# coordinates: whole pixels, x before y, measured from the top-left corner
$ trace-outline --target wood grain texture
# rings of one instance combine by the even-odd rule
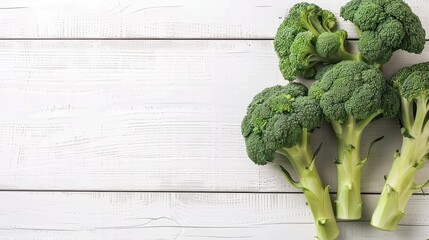
[[[204,1],[194,0],[147,0],[143,1],[127,0],[40,0],[36,1],[28,0],[1,0],[0,5],[0,38],[232,38],[236,39],[247,38],[273,38],[277,28],[290,7],[300,1],[264,0],[208,0]],[[421,19],[426,30],[429,30],[429,19],[428,15],[429,5],[426,0],[407,0],[408,4]],[[312,2],[332,11],[338,16],[340,6],[344,5],[348,0],[325,1],[321,0],[312,0]],[[358,38],[353,26],[350,22],[345,22],[342,18],[338,18],[339,26],[348,31],[351,38]]]
[[[143,1],[125,0],[0,0],[0,45],[0,172],[0,240],[66,240],[253,239],[258,240],[313,239],[314,229],[310,213],[306,206],[304,197],[289,186],[273,167],[257,167],[247,158],[239,126],[247,104],[255,93],[268,86],[285,83],[280,76],[271,41],[284,15],[296,1],[266,0],[147,0]],[[369,226],[368,221],[378,198],[376,194],[364,194],[363,220],[358,222],[340,222],[341,234],[339,240],[416,240],[429,239],[429,200],[421,195],[413,196],[407,208],[407,213],[396,233],[381,232]],[[393,152],[400,144],[400,135],[395,120],[380,120],[370,126],[365,133],[363,150],[373,138],[385,135],[387,139],[378,145],[364,170],[362,189],[368,193],[379,193],[390,165]],[[336,155],[334,136],[327,125],[314,133],[313,146],[325,142],[317,163],[324,181],[332,184],[335,193],[336,173],[332,162]],[[385,75],[389,76],[400,67],[427,60],[429,49],[419,56],[400,52],[395,54],[394,61],[385,66]],[[424,0],[408,0],[409,4],[422,20],[424,28],[429,31],[429,4]],[[317,4],[338,14],[339,8],[349,0],[330,1],[311,0]],[[358,38],[353,25],[339,18],[339,27],[349,31],[349,38]],[[429,175],[429,166],[419,172],[418,181],[424,182]],[[48,41],[39,39],[68,39],[91,38],[100,40],[74,40]],[[173,192],[128,192],[124,191],[169,191]],[[95,190],[121,191],[117,192],[91,192]],[[219,193],[228,191],[253,193]],[[88,192],[69,192],[65,190],[79,190]],[[287,194],[256,192],[288,192]],[[150,39],[168,39],[172,40],[154,41]],[[105,41],[100,39],[119,39],[114,41]],[[131,38],[146,39],[137,42]]]
[[[0,104],[0,168],[0,189],[106,190],[205,191],[241,191],[272,192],[294,191],[274,168],[256,166],[247,158],[240,130],[240,123],[246,108],[253,95],[268,86],[285,82],[281,79],[271,41],[42,41],[0,41]],[[364,192],[379,192],[384,182],[383,177],[388,171],[393,153],[400,146],[400,135],[396,120],[379,120],[368,128],[364,138],[363,149],[367,149],[369,142],[383,134],[387,138],[375,148],[371,159],[365,167],[362,186]],[[314,145],[324,142],[324,146],[317,161],[324,181],[331,184],[335,190],[336,175],[333,162],[336,155],[334,135],[328,126],[317,130],[312,140]],[[385,68],[386,75],[390,75],[400,67],[424,60],[429,54],[426,49],[424,54],[419,56],[399,52]],[[418,180],[424,182],[429,174],[429,168],[422,170]]]
[[[103,240],[122,239],[213,239],[266,239],[265,235],[270,234],[270,240],[296,239],[313,239],[314,229],[310,213],[301,194],[256,194],[236,193],[232,194],[212,193],[64,193],[42,192],[0,192],[0,239],[50,239],[98,239]],[[367,194],[364,198],[367,208],[364,212],[364,220],[358,222],[340,223],[341,233],[339,240],[374,240],[378,239],[401,240],[421,240],[429,237],[428,201],[421,196],[414,196],[407,209],[408,213],[396,233],[387,233],[373,229],[367,222],[375,205],[376,196]]]

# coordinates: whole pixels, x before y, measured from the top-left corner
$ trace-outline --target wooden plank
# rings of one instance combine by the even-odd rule
[[[13,1],[9,0],[1,0],[0,5],[0,38],[7,38],[238,38],[273,38],[279,24],[292,5],[302,1],[262,0],[211,0],[207,1],[191,0],[147,0],[143,1],[125,0],[114,0],[110,1],[98,0],[40,0],[36,1],[26,0]],[[429,18],[427,14],[429,6],[425,0],[409,0],[408,3],[421,19],[426,30],[429,30]],[[310,1],[332,11],[338,16],[340,6],[344,5],[348,0],[327,1],[321,0]],[[353,38],[358,37],[351,22],[346,22],[338,17],[339,26],[350,32],[349,36]]]
[[[287,184],[275,168],[255,166],[247,157],[240,131],[240,123],[251,97],[265,87],[286,82],[281,79],[271,41],[0,41],[0,111],[0,189],[106,190],[229,191],[297,191]],[[375,148],[373,156],[364,170],[362,189],[367,192],[379,192],[384,181],[383,176],[388,171],[393,153],[400,145],[399,129],[395,120],[379,120],[365,132],[363,150],[367,149],[369,141],[383,134],[387,138]],[[333,161],[336,155],[334,137],[329,127],[324,127],[314,133],[313,140],[314,147],[323,141],[324,145],[317,162],[324,181],[328,183],[336,183],[336,176]],[[400,53],[385,67],[387,76],[402,66],[427,59],[429,53],[426,49],[422,56]],[[429,171],[427,167],[417,180],[424,181]]]
[[[289,239],[312,239],[314,232],[311,216],[302,194],[230,194],[208,193],[89,193],[35,192],[0,192],[0,239],[30,239],[34,240],[45,239],[100,239],[104,240],[117,239],[217,239],[221,238],[238,239],[263,239],[269,233],[272,240]],[[429,238],[429,219],[428,215],[429,201],[422,196],[415,196],[411,200],[401,226],[396,233],[383,232],[372,228],[367,221],[370,217],[370,211],[365,211],[363,222],[340,222],[341,234],[340,240],[372,240],[379,239],[402,240],[420,240]],[[366,206],[372,210],[378,196],[367,194],[364,198]]]

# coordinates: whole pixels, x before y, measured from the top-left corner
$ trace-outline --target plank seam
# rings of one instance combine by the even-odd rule
[[[0,189],[0,192],[42,192],[40,193],[47,192],[51,192],[55,193],[57,192],[62,193],[60,192],[67,193],[169,193],[198,194],[278,194],[299,195],[303,195],[303,192],[280,192],[276,191],[272,192],[267,192],[245,191],[183,191],[153,190],[77,190],[73,189],[69,190],[45,189]],[[363,192],[362,195],[379,195],[379,192]],[[419,196],[426,196],[426,194],[420,193],[415,193],[412,195]],[[329,192],[334,195],[338,192]]]
[[[19,41],[20,40],[24,41],[33,40],[37,41],[38,40],[51,40],[55,41],[60,40],[60,41],[65,40],[107,40],[105,41],[114,40],[142,40],[149,41],[166,40],[175,41],[173,40],[182,41],[187,41],[185,40],[194,41],[206,41],[210,40],[210,41],[214,40],[227,41],[272,41],[275,39],[273,38],[149,38],[141,37],[143,38],[135,37],[113,38],[1,38],[0,36],[0,40],[4,41],[7,40]],[[360,39],[356,38],[349,38],[346,40],[351,41],[357,41]],[[427,42],[429,41],[429,37],[426,41]]]
[[[147,41],[154,40],[152,41],[163,40],[168,40],[175,41],[173,40],[184,41],[188,40],[191,41],[202,41],[215,40],[226,41],[224,40],[231,41],[247,41],[251,40],[258,41],[272,41],[275,39],[273,38],[146,38],[142,37],[144,38],[0,38],[0,40],[4,41],[5,40],[12,40],[17,41],[21,40],[25,41],[32,40],[38,41],[36,40],[54,40],[52,41],[61,40],[107,40],[105,41],[114,40],[143,40]],[[357,38],[350,38],[346,40],[352,41],[356,41],[359,39]],[[426,41],[429,41],[429,39],[426,39]]]

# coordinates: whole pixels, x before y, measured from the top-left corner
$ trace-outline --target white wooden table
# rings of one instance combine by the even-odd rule
[[[111,240],[134,239],[256,239],[261,240],[312,239],[314,232],[311,216],[301,193],[289,186],[274,168],[256,166],[247,158],[240,130],[240,123],[246,107],[253,95],[265,87],[286,83],[279,73],[272,42],[277,27],[288,9],[296,1],[274,0],[148,0],[144,1],[132,0],[0,0],[0,239],[55,240],[90,239]],[[363,221],[339,223],[341,230],[340,240],[423,240],[429,238],[429,198],[417,193],[409,202],[408,212],[397,232],[387,233],[373,229],[368,222],[392,159],[393,152],[400,144],[400,134],[395,120],[379,120],[366,130],[364,150],[371,139],[384,134],[387,138],[374,149],[373,157],[365,167],[362,185],[365,203]],[[316,132],[312,143],[325,142],[318,164],[324,181],[332,184],[334,195],[336,176],[333,161],[336,154],[333,134],[327,126]],[[402,52],[394,53],[394,59],[384,67],[387,78],[401,67],[428,60],[429,43],[423,54],[419,56]],[[408,0],[429,33],[429,3],[424,0]],[[312,1],[337,13],[346,0],[326,1]],[[352,39],[357,37],[353,27],[340,19],[342,28],[348,30]],[[429,174],[429,166],[419,174],[418,180],[424,182]]]

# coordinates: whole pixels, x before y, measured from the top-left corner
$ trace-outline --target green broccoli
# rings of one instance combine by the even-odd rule
[[[345,48],[345,43],[347,36],[347,32],[343,31],[332,32],[335,22],[335,17],[333,13],[322,9],[315,4],[303,3],[298,3],[293,6],[284,20],[278,29],[274,41],[274,47],[279,59],[279,63],[280,69],[285,79],[292,81],[298,76],[309,78],[313,78],[316,73],[315,66],[320,63],[335,63],[344,60],[360,60],[359,55],[354,55],[348,52]]]
[[[322,183],[314,163],[314,159],[317,154],[318,150],[313,154],[309,145],[309,133],[314,129],[320,126],[323,116],[321,108],[315,99],[307,96],[307,88],[299,83],[291,83],[285,86],[276,86],[267,88],[255,96],[249,106],[241,125],[248,155],[250,159],[259,165],[271,164],[277,166],[284,174],[287,180],[294,186],[302,190],[313,215],[316,227],[317,236],[318,240],[335,240],[339,233],[332,207],[329,192],[329,186],[323,187]],[[283,165],[274,159],[276,153],[286,157],[296,172],[299,181],[295,181]]]
[[[412,11],[410,7],[402,0],[352,0],[341,8],[340,15],[346,20],[353,22],[356,26],[360,35],[358,46],[359,51],[364,60],[369,63],[382,64],[386,63],[391,57],[393,52],[400,49],[413,53],[421,53],[425,44],[425,32],[419,19]]]
[[[422,168],[429,157],[429,126],[428,122],[429,104],[429,62],[424,62],[410,67],[406,67],[398,71],[392,78],[393,86],[399,91],[401,106],[400,117],[402,126],[401,131],[403,136],[403,140],[401,150],[396,151],[394,155],[394,159],[383,190],[375,210],[372,217],[371,224],[376,227],[383,230],[392,231],[396,229],[400,221],[405,214],[404,209],[414,190],[422,189],[429,184],[429,181],[424,184],[415,184],[414,179],[417,171]]]
[[[327,32],[320,34],[316,41],[316,50],[320,57],[327,59],[330,63],[334,62],[338,62],[345,59],[355,59],[355,56],[348,53],[345,48],[344,44],[347,38],[347,32],[343,30],[339,30],[333,33]]]
[[[335,132],[337,138],[338,152],[338,159],[334,162],[337,164],[338,178],[338,185],[336,205],[336,214],[339,219],[357,219],[361,218],[362,207],[361,192],[361,173],[362,167],[367,160],[370,152],[362,159],[360,155],[360,143],[363,130],[374,119],[380,117],[391,117],[395,116],[399,108],[399,100],[395,90],[385,81],[380,70],[361,61],[343,61],[332,66],[328,66],[321,70],[309,91],[309,96],[313,97],[319,101],[325,117],[331,124]],[[380,140],[380,138],[373,142]]]

